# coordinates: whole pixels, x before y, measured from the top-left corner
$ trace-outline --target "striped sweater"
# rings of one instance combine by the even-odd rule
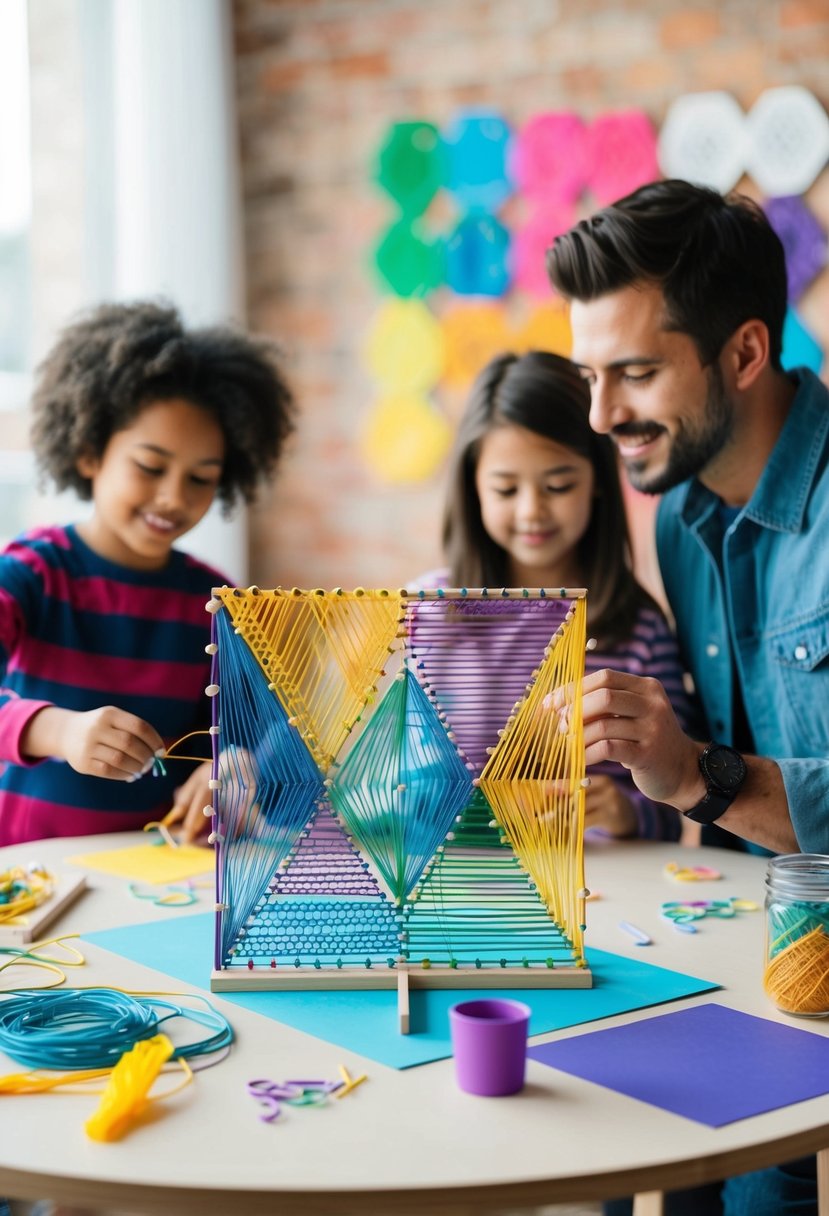
[[[633,675],[654,677],[661,682],[683,729],[690,729],[694,720],[693,708],[684,686],[683,671],[675,637],[662,612],[644,606],[639,612],[631,637],[609,649],[586,651],[585,674],[606,668],[620,670]],[[635,785],[629,771],[616,762],[604,761],[591,766],[590,773],[610,776],[635,807],[638,823],[638,836],[643,839],[678,840],[682,821],[676,810],[648,799]],[[448,586],[449,570],[442,568],[426,573],[406,586],[410,591]]]
[[[175,791],[193,769],[191,762],[168,760],[166,777],[147,775],[133,784],[79,774],[65,762],[51,759],[32,762],[20,753],[20,737],[34,713],[49,703],[80,712],[114,704],[151,723],[169,746],[191,730],[207,728],[210,708],[204,694],[210,671],[205,649],[211,631],[205,605],[212,587],[227,581],[218,571],[175,549],[165,569],[151,572],[128,569],[98,556],[81,540],[73,526],[40,529],[16,539],[0,556],[0,845],[48,837],[88,834],[137,828],[167,812]],[[191,755],[210,755],[207,738],[190,741],[182,750]]]

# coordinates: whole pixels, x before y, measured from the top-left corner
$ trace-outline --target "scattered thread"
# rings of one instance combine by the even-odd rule
[[[38,991],[59,986],[65,982],[66,978],[64,968],[82,966],[85,962],[84,956],[74,946],[66,945],[67,941],[78,938],[80,934],[66,934],[32,943],[26,947],[8,947],[0,948],[0,956],[7,954],[7,958],[0,960],[0,972],[20,966],[42,970],[57,977],[52,983],[39,985]],[[61,952],[57,955],[44,953],[49,946],[54,946]]]
[[[140,884],[130,882],[129,887],[130,893],[134,898],[151,902],[155,905],[180,907],[189,906],[197,902],[197,896],[192,885],[188,883],[184,886],[170,886],[160,893],[157,889],[149,891],[142,890]]]
[[[312,1080],[288,1080],[284,1082],[276,1082],[266,1079],[258,1079],[247,1082],[247,1091],[264,1108],[259,1117],[262,1122],[271,1123],[280,1116],[283,1104],[296,1107],[320,1105],[326,1103],[331,1095],[344,1089],[346,1082],[342,1081]],[[367,1077],[364,1076],[355,1081],[349,1080],[352,1088]]]
[[[13,1059],[33,1069],[75,1070],[108,1068],[115,1065],[123,1053],[137,1043],[158,1034],[162,1025],[178,1017],[193,1022],[211,1031],[205,1038],[174,1047],[172,1059],[185,1059],[221,1050],[233,1041],[233,1031],[224,1016],[206,999],[193,994],[187,998],[201,1003],[202,1008],[187,1008],[151,994],[133,994],[112,988],[81,988],[56,991],[21,990],[0,1000],[0,1049]]]
[[[31,911],[42,904],[54,893],[55,881],[52,875],[43,867],[35,863],[26,868],[14,867],[0,873],[0,924],[11,922]]]

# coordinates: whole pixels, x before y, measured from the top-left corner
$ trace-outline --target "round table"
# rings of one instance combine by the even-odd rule
[[[192,1085],[160,1104],[119,1142],[101,1144],[88,1139],[83,1128],[97,1100],[67,1093],[1,1097],[0,1194],[144,1213],[252,1216],[259,1213],[470,1213],[636,1194],[636,1216],[661,1212],[661,1192],[780,1162],[829,1147],[829,1095],[713,1129],[530,1060],[525,1090],[507,1099],[475,1098],[456,1089],[451,1059],[405,1070],[390,1069],[212,995],[236,1031],[236,1041],[226,1061],[198,1073]],[[587,885],[601,896],[589,902],[586,944],[716,982],[722,989],[538,1037],[563,1038],[712,1000],[746,1012],[827,1035],[829,1023],[789,1019],[771,1006],[763,993],[763,913],[751,911],[692,935],[680,934],[659,915],[663,900],[736,896],[763,905],[765,860],[740,853],[640,842],[587,845]],[[89,870],[88,889],[48,934],[157,920],[160,934],[176,933],[176,919],[211,908],[210,891],[191,909],[164,908],[133,899],[126,880]],[[342,1101],[311,1110],[292,1110],[273,1124],[261,1123],[245,1083],[253,1077],[336,1076],[343,1059],[370,1079]],[[67,974],[69,986],[115,985],[133,990],[187,990],[184,985],[90,943],[81,944],[87,965]],[[40,860],[56,872],[72,872],[66,857],[139,842],[141,833],[58,840],[0,849],[0,865]],[[664,872],[667,862],[718,867],[725,881],[681,885]],[[633,923],[654,939],[646,948],[618,928],[621,920]],[[23,1071],[20,1065],[0,1056],[2,1073]],[[205,990],[213,960],[204,958]],[[821,1185],[827,1153],[820,1153]]]

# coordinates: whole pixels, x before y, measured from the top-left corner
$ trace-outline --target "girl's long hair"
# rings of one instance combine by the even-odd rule
[[[477,377],[459,427],[449,469],[449,488],[443,521],[443,541],[453,587],[503,587],[509,585],[509,558],[505,550],[490,538],[483,525],[475,477],[483,438],[496,426],[517,425],[567,448],[591,462],[595,477],[595,495],[590,522],[578,546],[578,555],[588,596],[588,621],[592,634],[605,646],[629,639],[640,607],[657,605],[634,578],[628,529],[614,447],[609,438],[592,430],[589,421],[590,396],[588,387],[571,361],[552,353],[532,351],[520,356],[508,352],[492,360]]]

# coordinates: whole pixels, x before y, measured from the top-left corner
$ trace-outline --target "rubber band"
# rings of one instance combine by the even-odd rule
[[[711,867],[700,865],[685,867],[681,867],[676,863],[672,862],[665,865],[665,873],[678,881],[687,882],[717,880],[722,878],[722,873]]]
[[[139,889],[140,883],[130,883],[128,889],[134,898],[151,902],[157,906],[185,907],[196,903],[198,898],[192,888],[184,888],[176,886],[170,886],[163,893],[153,892],[145,893]]]
[[[287,1080],[283,1082],[276,1082],[266,1079],[257,1079],[246,1082],[247,1092],[258,1101],[263,1110],[259,1117],[260,1121],[268,1123],[274,1122],[281,1114],[282,1103],[296,1107],[325,1105],[332,1094],[338,1097],[368,1078],[364,1076],[352,1080],[345,1069],[341,1066],[340,1070],[348,1080],[348,1086],[344,1081],[334,1082],[323,1080]]]
[[[753,901],[734,897],[724,900],[666,901],[661,906],[662,917],[671,921],[677,926],[686,925],[693,921],[709,917],[717,919],[732,919],[738,912],[757,911],[759,906]]]

